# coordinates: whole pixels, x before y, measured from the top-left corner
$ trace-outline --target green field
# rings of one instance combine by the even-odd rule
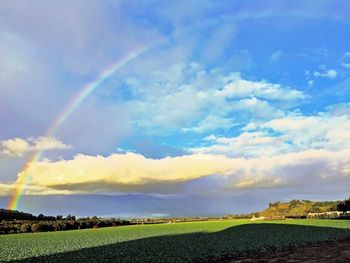
[[[227,258],[259,251],[276,250],[323,241],[350,238],[350,220],[309,220],[301,220],[267,221],[253,223],[247,220],[219,221],[150,225],[127,226],[85,230],[24,234],[4,235],[0,236],[0,262],[146,262],[170,262],[205,261],[223,258]]]

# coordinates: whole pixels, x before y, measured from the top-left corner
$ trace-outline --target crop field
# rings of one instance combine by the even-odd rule
[[[350,238],[350,220],[319,220],[302,219],[298,220],[291,220],[252,222],[245,220],[219,221],[150,225],[144,225],[115,227],[96,229],[26,234],[4,235],[0,236],[0,262],[204,262],[212,260],[218,260],[243,255],[248,255],[255,252],[278,251],[289,247],[313,244],[319,242]]]

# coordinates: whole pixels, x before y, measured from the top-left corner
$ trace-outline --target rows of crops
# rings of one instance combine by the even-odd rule
[[[288,247],[323,241],[350,238],[350,221],[344,220],[292,220],[254,223],[244,220],[237,220],[233,221],[219,221],[188,223],[154,225],[130,226],[99,229],[29,234],[7,235],[0,236],[0,262],[16,261],[21,262],[163,262],[208,261],[206,260],[225,258],[259,251],[278,250]]]

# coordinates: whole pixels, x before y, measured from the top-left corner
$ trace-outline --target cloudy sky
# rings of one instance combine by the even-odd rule
[[[17,209],[37,213],[57,214],[141,216],[160,215],[206,215],[251,212],[265,207],[267,202],[294,198],[321,200],[342,199],[350,195],[350,21],[350,6],[341,1],[209,1],[202,0],[180,1],[113,1],[81,0],[73,1],[16,0],[0,2],[0,207],[6,207],[10,197],[24,176],[28,179]],[[47,131],[63,113],[64,118],[51,133]],[[28,163],[33,153],[43,153],[40,160]],[[90,93],[80,96],[84,88],[93,86]],[[75,107],[69,106],[78,98]]]

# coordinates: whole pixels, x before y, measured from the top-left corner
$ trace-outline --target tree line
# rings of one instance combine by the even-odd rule
[[[113,218],[109,219],[105,219],[96,217],[97,216],[91,217],[77,218],[73,215],[69,215],[65,217],[61,215],[53,216],[47,216],[40,214],[37,216],[31,214],[18,211],[14,210],[0,209],[0,234],[30,233],[40,232],[72,230],[93,228],[97,228],[114,226],[129,225],[134,223],[127,220],[117,219]]]
[[[346,212],[350,211],[350,196],[349,198],[345,200],[338,203],[337,206],[337,210],[345,213]]]

